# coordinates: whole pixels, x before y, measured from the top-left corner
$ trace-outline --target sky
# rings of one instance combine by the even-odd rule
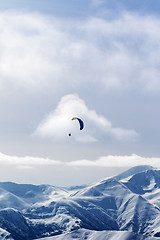
[[[107,177],[113,176],[131,167],[138,165],[150,165],[160,168],[160,150],[159,146],[160,134],[160,110],[159,106],[160,98],[160,4],[159,0],[137,0],[133,1],[119,0],[58,0],[4,0],[0,0],[0,181],[11,181],[19,183],[48,184],[59,186],[81,185],[95,182]],[[81,132],[77,121],[72,121],[72,117],[80,117],[84,122],[84,128]],[[73,133],[69,138],[68,133]]]

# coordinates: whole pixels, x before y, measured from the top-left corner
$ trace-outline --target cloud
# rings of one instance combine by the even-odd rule
[[[108,137],[120,140],[126,140],[138,138],[138,134],[133,130],[113,127],[111,122],[103,116],[98,114],[95,110],[89,109],[83,99],[82,99],[77,95],[71,94],[63,97],[60,101],[55,110],[45,117],[37,128],[34,134],[38,136],[47,137],[57,138],[62,139],[68,136],[69,131],[72,133],[72,137],[79,141],[88,142],[93,142],[99,139]],[[85,127],[83,131],[79,131],[78,122],[72,121],[70,120],[74,117],[78,117],[84,119]]]
[[[139,156],[135,154],[131,154],[133,155],[125,156],[116,156],[112,155],[106,156],[101,157],[94,161],[85,159],[81,160],[73,161],[67,163],[68,166],[77,167],[131,167],[141,165],[149,165],[160,168],[160,158],[152,157],[145,157]]]
[[[160,36],[159,29],[160,19],[152,16],[140,16],[136,14],[126,12],[122,12],[115,17],[110,19],[100,18],[89,18],[82,20],[62,19],[36,13],[16,12],[11,11],[7,12],[0,12],[0,25],[1,35],[0,50],[1,54],[0,59],[0,88],[5,87],[15,86],[39,90],[49,89],[57,89],[58,87],[70,89],[85,86],[97,86],[102,88],[123,90],[132,89],[137,89],[141,91],[160,91],[160,85],[159,81],[160,71],[159,67],[160,61],[158,57],[160,53]],[[97,3],[102,2],[96,0]]]
[[[35,167],[35,166],[39,166],[60,165],[61,163],[61,162],[57,160],[53,160],[48,158],[43,158],[28,156],[22,157],[16,156],[12,156],[1,153],[0,154],[0,164],[3,165],[13,165],[17,167],[19,169],[31,169]]]
[[[160,91],[160,85],[158,82],[160,72],[158,68],[157,53],[160,52],[160,43],[159,45],[160,36],[158,29],[160,21],[158,18],[151,16],[140,16],[137,14],[133,14],[126,12],[124,12],[114,18],[109,20],[97,18],[93,18],[88,20],[84,27],[90,34],[95,42],[94,46],[97,51],[96,58],[94,58],[97,63],[97,66],[95,65],[94,73],[97,77],[99,71],[99,80],[105,85],[107,89],[114,88],[126,90],[129,89],[136,89],[138,88],[142,91]]]
[[[63,22],[52,17],[36,13],[17,12],[11,11],[4,12],[0,12],[0,29],[2,34],[1,38],[0,49],[1,54],[0,59],[0,88],[8,86],[8,85],[16,87],[23,87],[31,89],[42,90],[46,87],[51,86],[55,88],[64,83],[64,75],[68,76],[68,68],[71,75],[71,65],[81,52],[81,44],[71,39],[70,32],[64,31]]]
[[[129,155],[114,155],[102,156],[100,157],[96,160],[92,160],[84,159],[72,161],[65,162],[57,160],[46,158],[27,156],[23,157],[17,156],[8,155],[0,152],[0,165],[6,165],[15,166],[17,169],[22,170],[30,170],[37,166],[60,166],[61,168],[66,166],[71,167],[101,167],[131,167],[141,165],[150,165],[154,167],[160,168],[160,158],[158,157],[143,157],[135,154]]]

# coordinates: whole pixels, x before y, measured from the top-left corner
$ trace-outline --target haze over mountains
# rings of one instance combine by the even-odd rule
[[[155,169],[150,166],[139,166],[131,169],[117,176],[103,180],[95,184],[83,186],[75,186],[68,188],[62,188],[49,185],[42,185],[18,184],[10,182],[0,182],[0,239],[7,240],[24,240],[41,239],[46,240],[93,239],[103,240],[108,239],[114,240],[123,239],[123,240],[160,239],[160,170]]]

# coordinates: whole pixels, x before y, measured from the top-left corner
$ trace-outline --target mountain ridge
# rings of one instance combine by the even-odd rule
[[[62,240],[75,238],[80,239],[107,239],[108,235],[112,239],[118,239],[118,233],[124,240],[128,239],[132,240],[149,239],[160,239],[160,225],[159,221],[160,217],[160,171],[150,166],[139,166],[130,169],[119,175],[104,179],[94,184],[67,188],[56,187],[51,185],[18,184],[10,182],[0,182],[0,237],[4,239],[24,240],[43,239],[62,239]]]

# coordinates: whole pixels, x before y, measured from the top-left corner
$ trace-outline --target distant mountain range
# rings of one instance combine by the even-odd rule
[[[92,240],[96,239],[101,240],[149,240],[160,239],[160,170],[155,169],[150,166],[137,166],[117,176],[103,180],[93,185],[80,186],[76,186],[68,188],[62,188],[49,185],[42,185],[18,184],[10,182],[0,182],[0,239],[6,240],[31,240],[35,239],[52,240],[72,240],[70,239]]]

